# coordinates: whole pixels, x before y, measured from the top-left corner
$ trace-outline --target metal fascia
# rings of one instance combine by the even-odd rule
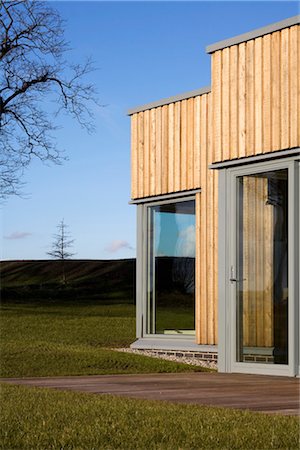
[[[176,199],[192,196],[200,192],[201,192],[201,188],[190,190],[189,190],[172,193],[164,194],[156,196],[140,198],[141,199],[136,199],[129,201],[130,206],[131,205],[135,205],[148,203],[153,202]]]
[[[296,25],[300,23],[300,14],[292,17],[285,19],[279,22],[274,23],[261,28],[256,29],[251,31],[234,37],[217,42],[206,47],[206,53],[210,54],[218,50],[221,50],[227,47],[251,40],[252,39],[289,27]]]
[[[136,113],[151,109],[157,107],[165,105],[190,98],[205,94],[211,92],[211,88],[210,86],[206,86],[206,87],[201,88],[191,91],[186,92],[178,95],[166,98],[156,101],[132,108],[127,111],[127,115],[132,115]]]
[[[242,165],[255,163],[264,162],[271,160],[282,158],[286,158],[296,156],[300,156],[300,148],[296,148],[292,149],[287,149],[279,151],[276,151],[258,155],[249,156],[231,160],[225,160],[227,161],[213,163],[208,166],[209,169],[216,170],[224,168],[228,168]]]

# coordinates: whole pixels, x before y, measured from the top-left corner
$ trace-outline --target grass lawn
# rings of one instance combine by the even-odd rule
[[[76,302],[33,303],[25,302],[20,303],[6,302],[1,307],[1,355],[0,376],[6,377],[77,375],[173,372],[194,371],[205,370],[200,368],[138,355],[117,352],[109,349],[126,346],[135,340],[135,309],[133,305],[125,304],[114,304],[110,299],[107,305],[102,299],[101,303],[87,304]]]
[[[197,449],[201,448],[248,449],[299,448],[299,422],[297,418],[270,416],[234,410],[128,399],[111,396],[66,392],[20,386],[1,385],[0,449],[80,449],[84,450],[101,449]],[[1,308],[1,356],[0,375],[6,377],[72,375],[131,373],[179,372],[201,370],[200,368],[141,356],[111,351],[109,347],[127,346],[135,339],[135,313],[133,305],[113,303],[110,298],[108,304],[69,302],[14,302],[4,303]]]
[[[1,385],[2,393],[0,428],[0,449],[81,449],[85,450],[100,449],[173,449],[280,449],[299,449],[299,421],[296,417],[269,416],[261,414],[224,409],[120,398],[112,396],[66,392],[20,386]]]

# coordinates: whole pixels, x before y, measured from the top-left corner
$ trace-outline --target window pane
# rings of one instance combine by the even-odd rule
[[[259,363],[288,364],[288,169],[238,177],[237,182],[238,206],[238,225],[237,248],[238,252],[237,313],[237,361]]]
[[[148,208],[148,220],[147,301],[147,332],[155,334],[185,335],[194,334],[195,326],[195,319],[194,315],[195,301],[195,201],[186,201],[152,207]]]

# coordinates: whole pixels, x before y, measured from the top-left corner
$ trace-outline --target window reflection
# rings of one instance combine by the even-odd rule
[[[195,326],[195,319],[194,315],[195,303],[194,299],[195,293],[195,202],[193,200],[148,207],[148,236],[147,269],[147,332],[154,334],[187,335],[194,334]]]
[[[280,364],[288,364],[288,169],[238,177],[238,233],[237,252],[238,262],[237,309],[237,361],[244,362]]]

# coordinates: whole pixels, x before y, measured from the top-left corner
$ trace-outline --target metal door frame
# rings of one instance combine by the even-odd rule
[[[221,169],[219,173],[219,333],[218,360],[219,372],[235,372],[290,376],[299,375],[299,251],[299,156],[294,157],[286,158],[264,162],[258,162],[226,169]],[[289,220],[288,231],[288,258],[289,272],[288,276],[289,290],[288,323],[288,343],[289,359],[287,365],[275,364],[254,363],[236,362],[236,283],[230,283],[232,265],[236,266],[236,231],[237,223],[236,216],[237,208],[236,181],[238,176],[248,175],[282,169],[288,169],[288,216]]]

